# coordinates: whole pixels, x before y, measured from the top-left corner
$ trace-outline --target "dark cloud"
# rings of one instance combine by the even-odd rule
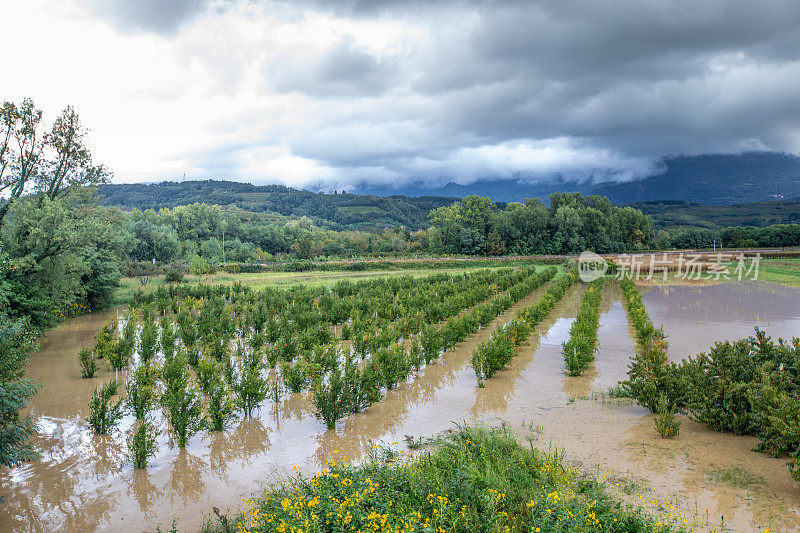
[[[353,39],[348,37],[321,53],[310,57],[301,57],[289,56],[269,64],[263,73],[267,84],[279,92],[288,92],[297,91],[317,97],[340,96],[362,96],[380,94],[393,85],[396,73],[392,60],[379,58],[369,52],[365,47],[357,45]]]
[[[110,21],[120,30],[126,32],[150,32],[169,35],[177,31],[182,24],[189,21],[195,16],[207,10],[212,5],[212,0],[84,0],[90,9],[100,16]]]
[[[241,154],[259,144],[286,146],[293,156],[306,158],[345,181],[348,176],[373,176],[373,180],[424,179],[474,179],[513,174],[538,178],[571,175],[586,179],[624,179],[648,171],[664,154],[724,152],[758,149],[800,152],[800,104],[796,88],[800,73],[800,3],[795,0],[645,0],[479,1],[457,0],[259,2],[243,0],[269,15],[290,13],[299,21],[314,11],[355,22],[396,22],[415,29],[410,40],[380,52],[365,46],[354,28],[325,49],[288,49],[266,55],[258,69],[261,94],[300,95],[315,103],[313,118],[299,117],[297,125],[264,131],[261,139],[249,139],[246,148],[233,143],[229,153]],[[97,11],[123,28],[169,34],[198,15],[221,11],[234,3],[222,1],[147,2],[92,3]],[[222,168],[235,168],[235,161],[221,148]]]

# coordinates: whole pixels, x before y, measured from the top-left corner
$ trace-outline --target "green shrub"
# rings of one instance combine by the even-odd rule
[[[148,365],[142,364],[131,373],[126,384],[127,400],[128,408],[134,415],[137,420],[144,420],[149,411],[155,407],[158,397],[158,390],[154,376],[155,371]]]
[[[169,318],[165,317],[161,319],[160,327],[161,331],[160,342],[161,350],[165,360],[169,360],[174,356],[176,347],[176,336],[172,321]]]
[[[662,438],[672,438],[678,435],[681,427],[681,422],[677,419],[674,407],[668,404],[666,397],[662,396],[659,401],[657,409],[657,414],[654,419],[655,428]]]
[[[687,396],[686,402],[690,418],[717,431],[729,431],[739,435],[750,434],[755,428],[750,393],[751,384],[759,378],[758,366],[752,352],[753,346],[750,338],[733,342],[719,342],[707,353],[702,353],[686,362]]]
[[[314,389],[312,399],[312,403],[316,409],[315,415],[325,423],[327,428],[331,429],[335,428],[336,422],[351,411],[349,400],[353,390],[348,390],[348,384],[344,378],[340,370],[331,371],[326,381],[317,385]]]
[[[294,363],[288,362],[283,362],[281,366],[281,376],[284,383],[293,394],[299,392],[306,387],[309,381],[308,369],[305,361],[300,360]]]
[[[85,348],[79,351],[78,356],[82,378],[93,378],[97,369],[94,355],[91,349]]]
[[[171,268],[166,270],[164,278],[164,281],[168,283],[183,283],[184,279],[183,273],[177,269]]]
[[[116,351],[117,348],[114,334],[116,323],[115,319],[111,319],[105,323],[95,336],[95,345],[94,349],[95,355],[99,358],[107,358]]]
[[[90,414],[87,421],[95,434],[102,435],[108,434],[119,422],[123,415],[123,402],[120,398],[116,403],[111,403],[111,399],[117,394],[118,386],[117,380],[113,379],[101,387],[96,389],[89,403]]]
[[[40,387],[30,379],[25,377],[25,369],[29,361],[29,356],[32,351],[38,349],[38,335],[27,318],[17,319],[10,319],[0,311],[0,465],[11,467],[15,467],[23,463],[35,460],[39,455],[28,438],[37,433],[37,427],[34,418],[26,413],[26,407],[31,397],[35,395]],[[0,252],[0,275],[2,271],[4,259]]]
[[[188,439],[203,426],[203,414],[202,405],[197,390],[190,380],[184,357],[180,355],[175,357],[164,365],[163,375],[165,383],[165,390],[161,398],[161,403],[166,417],[178,442],[179,447],[185,447]]]
[[[192,274],[198,276],[202,275],[206,275],[212,273],[212,269],[207,260],[198,256],[193,256],[189,261],[189,269]]]
[[[184,310],[181,310],[176,317],[176,321],[178,325],[178,333],[185,347],[190,348],[194,346],[199,337],[199,334],[197,328],[197,317],[191,313]]]
[[[407,377],[410,372],[411,368],[407,363],[404,350],[399,343],[394,343],[386,348],[381,348],[377,350],[372,359],[378,370],[382,379],[382,385],[390,390],[396,388],[399,383]]]
[[[140,334],[140,341],[139,352],[141,363],[148,363],[155,355],[157,347],[158,335],[158,328],[154,320],[150,319],[145,319]]]
[[[113,349],[107,353],[107,359],[110,370],[115,371],[122,370],[128,366],[130,362],[130,353],[133,351],[128,349],[128,345],[125,340],[120,339],[113,344]]]
[[[252,411],[258,407],[268,396],[269,392],[269,383],[261,376],[260,365],[250,364],[244,364],[240,366],[240,377],[232,387],[236,397],[236,404],[243,412],[248,417],[252,415]]]
[[[139,469],[143,469],[147,467],[148,459],[156,453],[157,448],[154,428],[146,421],[141,421],[136,428],[131,434],[128,441],[129,453],[129,457],[134,468]]]
[[[136,335],[138,319],[138,312],[134,309],[128,309],[123,315],[125,323],[122,329],[120,338],[117,347],[117,353],[120,363],[124,361],[124,366],[127,366],[133,355],[136,343]]]
[[[207,355],[200,359],[196,367],[196,371],[197,381],[200,388],[206,395],[210,395],[212,391],[222,378],[221,368],[223,364]]]
[[[208,395],[208,404],[207,408],[209,421],[208,425],[210,431],[223,431],[226,425],[233,417],[235,405],[228,391],[222,383],[217,382]]]

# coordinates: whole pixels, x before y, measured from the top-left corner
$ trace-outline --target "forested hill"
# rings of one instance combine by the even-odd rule
[[[156,209],[199,203],[237,207],[246,211],[277,214],[292,217],[309,216],[319,226],[337,230],[358,229],[374,231],[387,227],[404,226],[411,230],[427,228],[429,211],[452,204],[456,199],[474,194],[489,198],[494,202],[522,201],[526,197],[538,197],[547,202],[548,195],[555,192],[577,191],[605,196],[615,205],[630,204],[654,217],[659,227],[694,226],[713,228],[734,225],[764,225],[778,223],[796,223],[800,196],[800,156],[763,152],[738,155],[712,155],[671,157],[663,160],[665,172],[634,182],[590,186],[566,182],[534,185],[520,183],[515,180],[481,181],[465,186],[453,184],[433,189],[410,185],[398,189],[399,195],[382,196],[393,190],[383,187],[358,190],[375,194],[324,194],[277,185],[256,186],[251,184],[223,181],[192,181],[179,183],[104,185],[98,189],[106,204],[125,208]],[[714,208],[703,206],[732,206]]]
[[[737,204],[730,206],[704,206],[697,203],[677,200],[661,200],[663,201],[639,202],[628,205],[652,217],[657,228],[682,227],[697,227],[713,229],[735,226],[755,226],[762,227],[774,224],[800,224],[800,201],[781,201]]]
[[[208,180],[207,181],[167,182],[155,184],[117,184],[100,186],[98,190],[104,204],[130,209],[158,209],[198,203],[225,206],[234,206],[246,211],[273,213],[295,217],[306,216],[313,219],[316,224],[334,229],[356,229],[373,230],[377,228],[404,226],[413,230],[429,227],[428,215],[432,209],[452,204],[456,198],[426,196],[416,197],[394,196],[386,197],[340,193],[328,194],[299,190],[280,185],[259,186],[243,183]]]

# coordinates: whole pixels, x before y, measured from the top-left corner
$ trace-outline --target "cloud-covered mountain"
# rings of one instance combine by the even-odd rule
[[[800,199],[800,157],[779,153],[760,152],[737,155],[714,155],[667,157],[660,162],[661,171],[644,179],[620,183],[595,185],[565,181],[546,184],[531,184],[519,179],[481,180],[465,185],[450,183],[440,187],[427,187],[422,183],[392,187],[379,187],[363,186],[353,189],[356,192],[384,195],[395,194],[449,196],[463,197],[472,194],[491,197],[493,201],[518,201],[528,197],[546,198],[552,192],[576,191],[607,196],[616,204],[662,200],[680,200],[697,202],[703,205],[731,205],[739,203]]]

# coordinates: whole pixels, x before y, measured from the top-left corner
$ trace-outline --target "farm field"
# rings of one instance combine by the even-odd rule
[[[246,274],[230,275],[218,292],[188,283],[168,297],[167,285],[155,285],[137,301],[139,327],[149,322],[162,326],[161,306],[169,323],[193,324],[197,333],[185,338],[176,330],[176,357],[193,357],[187,346],[197,346],[197,362],[186,369],[211,359],[216,340],[230,334],[231,353],[220,355],[219,382],[232,385],[224,367],[230,359],[234,382],[244,374],[259,320],[258,301],[266,305],[263,315],[273,317],[272,305],[306,321],[301,328],[294,320],[278,323],[274,332],[263,323],[261,376],[270,384],[279,376],[285,389],[278,401],[268,394],[246,418],[239,411],[220,432],[201,429],[188,437],[183,449],[171,435],[169,420],[153,405],[148,415],[157,429],[156,450],[146,469],[134,469],[128,459],[128,437],[138,423],[130,412],[108,436],[94,435],[85,420],[94,388],[117,375],[124,395],[126,378],[142,365],[140,343],[127,368],[109,372],[106,360],[97,360],[98,377],[82,380],[76,355],[80,348],[94,346],[96,333],[112,319],[122,336],[126,313],[119,309],[72,318],[46,335],[40,351],[32,356],[28,375],[48,388],[48,394],[35,397],[30,408],[41,430],[34,443],[43,451],[41,460],[1,474],[5,504],[0,510],[1,530],[51,529],[129,531],[168,529],[175,514],[179,530],[197,530],[215,507],[232,520],[258,488],[299,472],[309,477],[344,456],[359,462],[377,446],[413,455],[418,444],[454,429],[454,423],[507,423],[520,443],[533,442],[539,449],[564,449],[566,465],[580,466],[581,476],[597,475],[610,493],[655,513],[656,520],[686,526],[684,518],[700,531],[720,531],[720,524],[733,531],[800,530],[800,495],[783,459],[752,451],[756,438],[716,432],[683,416],[681,433],[673,439],[662,439],[653,428],[653,415],[629,399],[609,397],[608,391],[624,380],[635,348],[635,333],[629,323],[619,282],[609,277],[588,294],[600,293],[596,333],[598,348],[577,377],[566,373],[564,344],[569,341],[588,286],[579,282],[564,283],[563,291],[553,287],[569,273],[562,268],[538,266],[533,273],[520,269],[479,269],[354,273],[332,272],[280,273],[283,287]],[[800,293],[796,288],[761,282],[706,283],[638,286],[652,321],[664,327],[673,361],[708,350],[716,340],[734,340],[751,335],[756,324],[773,337],[796,335],[800,324]],[[367,386],[339,397],[349,408],[333,418],[334,429],[326,429],[319,390],[332,396],[330,352],[309,347],[308,353],[285,353],[288,344],[304,345],[307,331],[319,336],[317,344],[354,349],[353,357],[334,352]],[[530,332],[502,349],[510,355],[491,376],[476,384],[474,354],[491,343],[496,329],[516,319],[530,324]],[[214,330],[223,316],[234,326],[226,335]],[[206,404],[214,393],[194,384]],[[163,349],[155,348],[151,361],[163,363]],[[470,294],[456,309],[443,304]],[[337,308],[337,300],[354,304],[350,310]],[[399,297],[407,292],[426,296],[418,299]],[[345,329],[340,319],[356,317]],[[426,351],[425,340],[439,344]],[[313,382],[321,371],[322,386]],[[354,284],[335,285],[344,278]]]
[[[185,275],[185,283],[189,285],[205,284],[222,285],[232,285],[236,282],[257,289],[268,287],[282,288],[300,284],[312,287],[330,286],[341,280],[355,281],[360,280],[365,281],[387,277],[408,275],[414,277],[426,276],[437,273],[453,274],[473,271],[484,268],[502,268],[503,264],[497,263],[485,267],[475,266],[471,267],[433,268],[415,268],[395,270],[336,271],[316,270],[301,272],[284,272],[268,271],[253,273],[238,273],[218,272],[203,276]],[[163,281],[163,276],[157,276],[143,285],[138,278],[122,278],[115,299],[119,303],[127,302],[135,292],[139,291],[147,293],[156,290],[160,286],[170,286]],[[535,264],[526,261],[522,264]]]
[[[800,259],[796,258],[779,258],[775,259],[766,259],[762,260],[760,278],[764,281],[800,287]]]

